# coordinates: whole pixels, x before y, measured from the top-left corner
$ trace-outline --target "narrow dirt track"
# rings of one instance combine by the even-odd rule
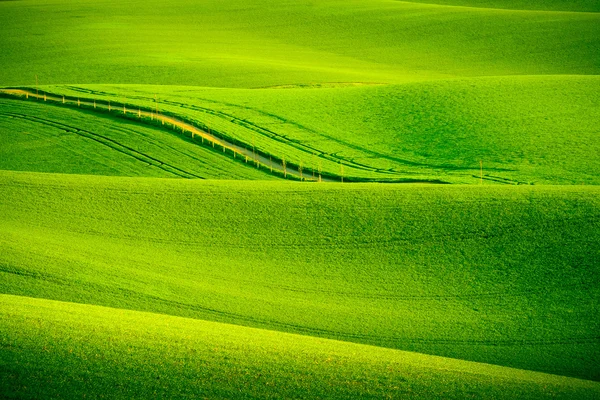
[[[315,172],[311,170],[308,175],[294,166],[284,165],[258,153],[254,150],[236,144],[216,136],[189,123],[174,117],[138,108],[132,108],[128,109],[126,105],[114,106],[109,103],[86,99],[73,99],[46,93],[41,94],[23,89],[0,89],[0,93],[6,94],[19,98],[32,98],[43,101],[50,101],[54,104],[63,104],[71,106],[86,106],[86,109],[98,109],[119,112],[125,115],[137,116],[143,124],[142,118],[148,118],[152,121],[156,120],[176,131],[180,130],[182,134],[189,133],[193,138],[200,137],[202,144],[206,141],[206,145],[222,149],[223,153],[228,152],[241,162],[248,163],[248,167],[261,168],[268,173],[269,172],[289,178],[306,181],[340,181],[323,177],[313,176]]]

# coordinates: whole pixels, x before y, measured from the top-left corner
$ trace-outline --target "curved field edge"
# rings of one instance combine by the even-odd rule
[[[375,167],[327,152],[306,144],[297,138],[288,139],[286,134],[279,134],[245,119],[230,115],[219,110],[165,101],[168,105],[161,104],[160,110],[155,100],[144,99],[119,97],[120,102],[101,96],[83,97],[36,90],[29,88],[0,89],[0,95],[15,100],[28,100],[37,104],[62,107],[115,117],[177,133],[185,140],[207,148],[217,149],[224,158],[237,161],[237,166],[244,165],[256,170],[254,174],[263,175],[268,174],[282,178],[311,181],[372,182],[387,182],[406,183],[410,182],[439,183],[448,183],[438,179],[428,171],[396,171]],[[186,109],[200,111],[200,119],[194,114],[189,114]],[[202,118],[205,113],[217,118]]]
[[[6,295],[0,295],[0,362],[3,372],[0,378],[0,392],[6,399],[103,397],[110,398],[292,398],[371,399],[394,398],[462,398],[466,397],[540,399],[544,398],[591,399],[600,396],[600,383],[527,371],[349,343],[156,314]]]
[[[333,176],[340,176],[342,166],[346,178],[389,180],[437,180],[455,183],[479,183],[482,171],[485,183],[598,184],[600,175],[599,144],[600,76],[517,76],[446,80],[398,85],[380,85],[310,89],[221,89],[174,86],[114,85],[52,86],[43,89],[75,98],[79,96],[124,101],[148,107],[155,106],[154,97],[158,93],[159,108],[215,130],[278,159],[285,158],[289,165],[303,165],[306,174],[319,169]]]
[[[600,290],[597,286],[600,227],[598,187],[474,187],[470,186],[298,184],[287,182],[253,182],[123,178],[0,172],[0,270],[0,292],[155,312],[292,332],[598,380],[599,330],[597,315]]]
[[[203,176],[191,174],[183,170],[175,171],[182,177],[234,179],[240,176],[257,179],[271,179],[275,177],[306,181],[341,180],[341,177],[315,168],[310,169],[301,162],[295,165],[291,162],[286,162],[286,157],[264,152],[261,148],[256,147],[253,139],[246,142],[230,137],[228,132],[220,132],[206,124],[162,109],[124,102],[120,103],[108,100],[104,102],[78,97],[72,97],[29,89],[0,89],[0,105],[5,97],[5,102],[16,109],[19,101],[23,103],[22,110],[26,113],[2,112],[0,116],[25,120],[29,122],[40,122],[99,142],[112,148],[154,166],[151,162],[158,163],[162,167],[166,166],[177,169],[135,150],[135,148],[151,147],[152,142],[160,143],[161,139],[173,143],[177,142],[176,137],[185,142],[178,142],[186,151],[195,146],[195,152],[202,155],[195,157],[196,167]],[[75,116],[80,122],[90,126],[95,121],[104,126],[105,130],[110,130],[110,125],[105,121],[112,121],[118,126],[127,125],[138,126],[143,133],[138,136],[133,128],[131,137],[116,135],[114,139],[66,125],[56,109],[65,109],[65,115]],[[52,111],[56,121],[47,121],[34,114],[45,108]],[[205,167],[219,165],[228,165],[232,171],[228,172],[223,168],[216,173]],[[120,141],[130,142],[134,148],[121,149]],[[184,156],[190,156],[182,152],[179,162],[183,164],[191,162]],[[11,149],[4,149],[13,158],[18,159]],[[416,179],[406,178],[398,181],[416,181]],[[60,171],[33,171],[31,172],[62,172]],[[349,176],[346,181],[357,180]],[[23,158],[31,157],[26,153]],[[85,121],[86,115],[91,121]]]
[[[10,98],[0,98],[0,169],[39,172],[69,173],[118,176],[135,176],[215,179],[272,179],[269,174],[223,156],[221,152],[196,142],[192,138],[147,124],[142,124],[105,114],[62,107],[54,107],[42,102],[26,102]]]

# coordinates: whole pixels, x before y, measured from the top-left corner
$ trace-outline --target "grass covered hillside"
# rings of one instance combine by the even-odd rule
[[[2,293],[155,312],[311,335],[598,380],[598,289],[595,284],[598,271],[598,190],[594,187],[502,187],[358,185],[230,182],[85,177],[4,172],[1,180],[3,196],[0,205]]]
[[[550,184],[598,184],[600,175],[600,79],[596,76],[526,76],[467,79],[393,85],[334,86],[321,88],[223,89],[158,86],[49,86],[48,91],[75,97],[80,96],[104,100],[125,99],[130,103],[150,107],[155,105],[154,95],[158,93],[160,108],[201,123],[265,152],[283,157],[290,163],[303,164],[308,172],[319,169],[339,176],[342,163],[345,176],[389,180],[407,178],[479,184],[481,160],[486,182]]]
[[[0,1],[0,34],[3,56],[0,62],[0,85],[25,85],[34,83],[34,74],[45,84],[86,83],[154,84],[224,87],[253,87],[330,82],[367,82],[390,83],[451,77],[548,74],[599,74],[600,56],[597,50],[600,38],[600,17],[598,13],[569,12],[583,2],[551,1],[548,7],[565,11],[528,11],[448,6],[384,0],[320,1],[282,1],[277,4],[264,0],[220,2],[215,0],[200,2],[185,0],[166,3],[158,0],[117,2],[104,0],[49,2],[37,0]]]
[[[196,320],[93,306],[0,295],[1,369],[0,388],[5,398],[86,398],[92,393],[101,398],[121,399],[140,398],[208,398],[235,399],[257,398],[340,399],[356,398],[371,399],[394,398],[457,398],[487,396],[497,399],[557,399],[595,399],[600,393],[600,387],[593,382],[526,371],[367,346]]]
[[[0,169],[14,170],[104,175],[188,178],[269,179],[269,175],[235,162],[206,147],[200,146],[185,136],[154,127],[103,114],[59,107],[40,102],[29,102],[0,98]]]
[[[299,399],[501,399],[528,398],[595,399],[600,398],[600,64],[600,2],[596,0],[278,0],[172,0],[118,1],[101,0],[0,0],[0,399],[106,398]]]
[[[540,11],[562,11],[585,12],[600,12],[600,2],[596,0],[547,0],[543,1],[525,0],[412,0],[412,2],[419,3],[442,5],[482,8],[490,8],[507,9],[527,11],[539,10]]]

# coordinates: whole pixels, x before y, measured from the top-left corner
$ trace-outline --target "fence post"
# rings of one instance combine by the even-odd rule
[[[322,182],[322,176],[321,178],[322,169],[322,165],[321,160],[319,160],[318,169],[318,182]]]
[[[287,177],[286,164],[285,158],[283,156],[282,158],[282,162],[284,177],[285,178]]]

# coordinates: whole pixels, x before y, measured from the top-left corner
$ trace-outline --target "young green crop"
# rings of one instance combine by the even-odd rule
[[[599,77],[573,76],[532,76],[455,80],[383,86],[379,85],[309,89],[218,89],[162,86],[124,85],[49,86],[44,89],[61,94],[94,98],[104,102],[121,99],[150,108],[156,105],[154,95],[158,93],[160,109],[203,124],[232,138],[296,165],[302,163],[308,175],[320,170],[339,177],[342,163],[346,178],[386,180],[421,180],[472,183],[480,183],[481,172],[487,183],[598,184],[600,175],[600,143],[597,139],[600,134],[600,81]]]
[[[89,110],[75,110],[41,101],[23,101],[0,98],[0,169],[102,175],[219,179],[273,179],[268,174],[233,160],[219,152],[192,141],[189,137],[166,129],[93,112]]]
[[[243,399],[247,398],[346,399],[418,398],[427,399],[472,397],[538,399],[593,399],[600,394],[599,383],[526,371],[354,344],[162,315],[4,295],[0,295],[0,392],[4,398],[34,399],[57,398],[196,398]]]
[[[597,309],[600,293],[596,282],[600,244],[598,189],[594,187],[484,187],[470,186],[295,184],[288,182],[233,182],[93,177],[2,172],[0,207],[0,292],[13,294],[155,312],[260,327],[580,377],[599,379],[596,360],[599,354]]]
[[[548,74],[599,74],[598,49],[600,34],[600,14],[591,13],[498,10],[443,6],[384,0],[321,1],[317,4],[309,1],[287,1],[274,4],[264,0],[237,0],[228,2],[180,0],[165,3],[159,0],[118,2],[91,0],[52,2],[29,0],[0,2],[0,35],[1,39],[0,85],[34,85],[36,74],[41,84],[88,83],[155,84],[224,87],[257,87],[335,82],[374,82],[393,83],[453,77]]]
[[[486,185],[294,184],[288,181],[261,181],[271,177],[167,130],[99,112],[0,98],[0,398],[72,398],[85,396],[115,398],[199,397],[220,398],[466,398],[598,398],[598,383],[523,371],[534,370],[599,381],[600,190],[599,185],[600,17],[595,1],[439,0],[437,4],[383,0],[203,1],[0,0],[0,84],[137,106],[175,115],[311,174],[358,180],[482,183]],[[245,181],[218,181],[161,177],[249,179]],[[537,184],[533,186],[499,186],[491,183]],[[484,364],[433,357],[426,354],[476,361]]]
[[[546,0],[542,2],[533,0],[411,0],[411,2],[420,3],[442,5],[482,8],[494,8],[512,10],[527,10],[532,11],[536,10],[543,11],[562,11],[585,12],[600,12],[600,3],[592,0]]]

